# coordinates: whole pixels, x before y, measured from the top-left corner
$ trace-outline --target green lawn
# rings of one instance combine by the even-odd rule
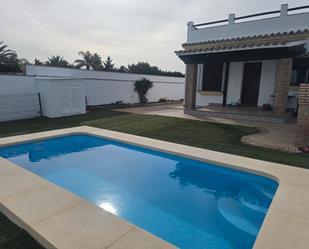
[[[299,154],[293,154],[255,147],[243,144],[239,141],[242,136],[258,132],[258,130],[254,128],[220,124],[209,123],[201,121],[183,119],[179,118],[133,114],[109,110],[99,110],[90,112],[86,115],[81,115],[54,119],[42,118],[38,118],[4,123],[0,124],[0,137],[30,133],[35,132],[75,126],[86,125],[118,131],[179,143],[243,156],[276,162],[307,168],[309,168],[309,155]]]
[[[53,119],[39,118],[10,122],[0,124],[0,137],[10,136],[75,126],[86,125],[118,131],[179,143],[197,147],[220,151],[244,156],[266,160],[283,163],[306,168],[309,168],[309,155],[299,154],[291,154],[264,149],[245,145],[239,141],[242,136],[258,132],[255,128],[210,123],[199,121],[189,120],[177,118],[131,114],[107,110],[101,110],[99,111],[94,111],[85,115]],[[40,249],[43,248],[24,231],[16,226],[8,220],[0,212],[0,249]]]
[[[3,249],[43,249],[43,247],[37,242],[28,234],[25,231],[18,227],[9,220],[2,214],[0,212],[0,248]]]

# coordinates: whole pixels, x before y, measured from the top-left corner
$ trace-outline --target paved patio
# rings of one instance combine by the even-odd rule
[[[296,123],[291,121],[287,123],[269,122],[265,122],[249,121],[237,119],[217,117],[208,117],[201,115],[185,114],[182,105],[178,104],[170,104],[166,105],[141,107],[139,107],[121,109],[121,111],[132,113],[152,115],[156,115],[183,118],[211,122],[227,124],[240,125],[253,127],[257,127],[261,132],[257,134],[250,135],[242,138],[242,141],[245,143],[257,146],[275,149],[283,151],[294,152],[298,151],[294,144],[295,139]]]

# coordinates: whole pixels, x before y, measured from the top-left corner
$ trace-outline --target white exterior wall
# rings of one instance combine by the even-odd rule
[[[262,68],[260,84],[259,95],[258,102],[258,106],[262,106],[264,104],[273,104],[273,97],[270,96],[274,94],[276,71],[277,60],[269,60],[267,61],[263,61]]]
[[[260,83],[258,103],[258,106],[262,106],[264,104],[273,104],[273,99],[270,95],[274,94],[274,90],[276,70],[276,66],[277,60],[268,60],[266,61],[262,61],[262,67]],[[245,62],[234,62],[230,64],[229,80],[228,84],[227,99],[227,104],[235,103],[241,100],[242,85],[243,75],[243,71]]]
[[[259,95],[258,102],[258,106],[262,106],[264,104],[272,104],[274,99],[270,96],[274,93],[275,78],[276,70],[276,66],[277,60],[268,60],[266,61],[262,61],[262,67],[260,83]],[[227,99],[226,101],[227,105],[241,101],[242,84],[243,76],[243,71],[245,62],[232,62],[230,64],[228,85],[227,94]],[[211,103],[215,103],[222,104],[223,100],[223,96],[211,96],[203,95],[197,91],[196,100],[196,106],[206,106]]]
[[[284,10],[280,16],[251,21],[247,21],[236,23],[232,22],[226,25],[221,25],[203,28],[195,29],[192,27],[193,23],[192,22],[188,23],[187,43],[202,42],[206,40],[212,40],[229,39],[237,37],[258,35],[275,33],[280,32],[287,32],[291,31],[308,29],[309,13],[294,14],[286,15]]]
[[[242,87],[242,82],[243,74],[244,62],[232,62],[231,64],[230,62],[229,78],[228,82],[227,95],[227,102],[226,100],[227,105],[233,103],[239,102],[240,100],[241,93]]]

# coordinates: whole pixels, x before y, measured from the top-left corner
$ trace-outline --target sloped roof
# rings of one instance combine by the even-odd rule
[[[228,39],[216,40],[211,40],[202,42],[194,43],[185,43],[181,46],[185,49],[174,52],[178,55],[181,55],[199,53],[221,52],[232,50],[238,50],[258,48],[267,47],[277,47],[284,46],[290,43],[300,41],[304,41],[309,40],[309,29],[300,30],[287,32],[281,32],[261,35],[253,36],[246,36]]]

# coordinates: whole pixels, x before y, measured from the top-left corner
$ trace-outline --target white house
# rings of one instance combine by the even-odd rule
[[[280,10],[238,17],[231,13],[226,20],[197,24],[188,21],[187,41],[182,45],[183,49],[175,52],[186,65],[185,111],[189,112],[202,107],[219,105],[224,106],[234,105],[255,107],[259,109],[263,106],[273,110],[274,115],[284,116],[288,108],[297,110],[297,97],[299,84],[309,82],[309,11],[309,6],[290,8],[285,3]]]

